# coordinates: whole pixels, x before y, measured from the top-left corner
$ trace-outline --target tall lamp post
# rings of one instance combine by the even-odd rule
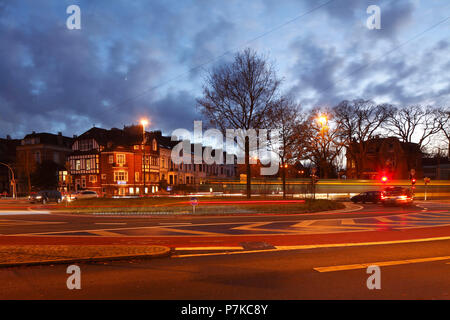
[[[12,180],[11,180],[13,187],[13,197],[15,200],[16,196],[16,185],[14,173],[13,169],[7,164],[2,162],[0,162],[0,164],[6,166],[10,170],[11,174],[11,176]]]
[[[145,196],[146,192],[146,162],[145,147],[146,141],[145,126],[149,125],[148,124],[148,120],[144,119],[143,118],[140,122],[142,126],[143,132],[143,139],[142,143],[143,147],[143,186],[143,193]]]
[[[326,115],[320,115],[317,119],[318,122],[321,126],[321,145],[323,154],[322,155],[323,159],[321,159],[322,161],[326,158],[325,147],[325,130],[327,130],[327,122],[328,120]],[[324,173],[324,168],[321,168],[321,171],[323,175]]]

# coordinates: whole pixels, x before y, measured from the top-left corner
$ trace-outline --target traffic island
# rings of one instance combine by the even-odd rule
[[[114,260],[120,260],[136,258],[156,258],[169,256],[171,252],[170,248],[164,246],[148,245],[134,245],[136,246],[122,245],[0,245],[0,267],[59,264],[82,262],[92,262]]]

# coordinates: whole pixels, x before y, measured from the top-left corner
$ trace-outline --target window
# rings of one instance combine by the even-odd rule
[[[109,155],[108,160],[109,164],[113,164],[114,160],[114,159],[113,155]]]
[[[128,172],[122,171],[118,171],[114,172],[114,181],[128,181]]]
[[[86,188],[86,179],[87,178],[83,177],[81,179],[81,186],[82,188]]]
[[[90,175],[89,178],[89,182],[94,183],[98,182],[97,181],[97,176],[95,175]]]
[[[106,180],[106,174],[102,174],[101,177],[102,180]]]
[[[134,145],[134,150],[139,150],[139,145]]]
[[[77,170],[81,170],[81,160],[77,159],[79,160],[76,160],[75,170],[76,169]]]
[[[135,172],[135,181],[138,182],[139,182],[139,172]]]
[[[37,163],[41,163],[41,155],[39,151],[38,150],[35,154],[35,160]]]
[[[90,159],[86,159],[86,170],[91,170],[91,163]]]
[[[124,154],[117,154],[117,164],[122,165],[124,165],[126,161],[126,158]]]
[[[157,143],[156,139],[153,139],[153,143],[152,141],[153,145],[153,150],[156,151],[157,149]]]

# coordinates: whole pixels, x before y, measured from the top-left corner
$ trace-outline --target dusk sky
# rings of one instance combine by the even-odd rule
[[[215,65],[231,60],[235,52],[250,47],[274,62],[278,77],[283,79],[282,91],[291,94],[303,107],[332,106],[345,99],[361,98],[404,105],[419,104],[448,107],[450,98],[450,0],[310,0],[298,1],[246,0],[148,1],[128,0],[90,1],[0,0],[0,137],[22,138],[27,132],[61,132],[65,135],[81,134],[93,125],[104,128],[119,127],[137,122],[142,116],[151,119],[151,129],[159,129],[168,134],[175,128],[193,129],[193,120],[201,119],[194,100],[201,96],[204,73]],[[68,30],[66,8],[73,3],[81,7],[81,30]],[[368,5],[378,4],[381,9],[381,30],[369,30],[366,25]]]

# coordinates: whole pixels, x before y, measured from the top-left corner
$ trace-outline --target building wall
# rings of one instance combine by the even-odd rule
[[[422,166],[422,155],[417,145],[409,143],[402,143],[396,138],[392,138],[377,139],[367,142],[367,153],[362,158],[357,151],[359,144],[353,144],[347,151],[347,178],[354,179],[379,179],[382,175],[386,175],[391,179],[409,179],[411,169],[416,170],[416,177],[420,179],[423,175]],[[356,159],[360,159],[362,170],[361,174],[358,176],[356,165]]]

